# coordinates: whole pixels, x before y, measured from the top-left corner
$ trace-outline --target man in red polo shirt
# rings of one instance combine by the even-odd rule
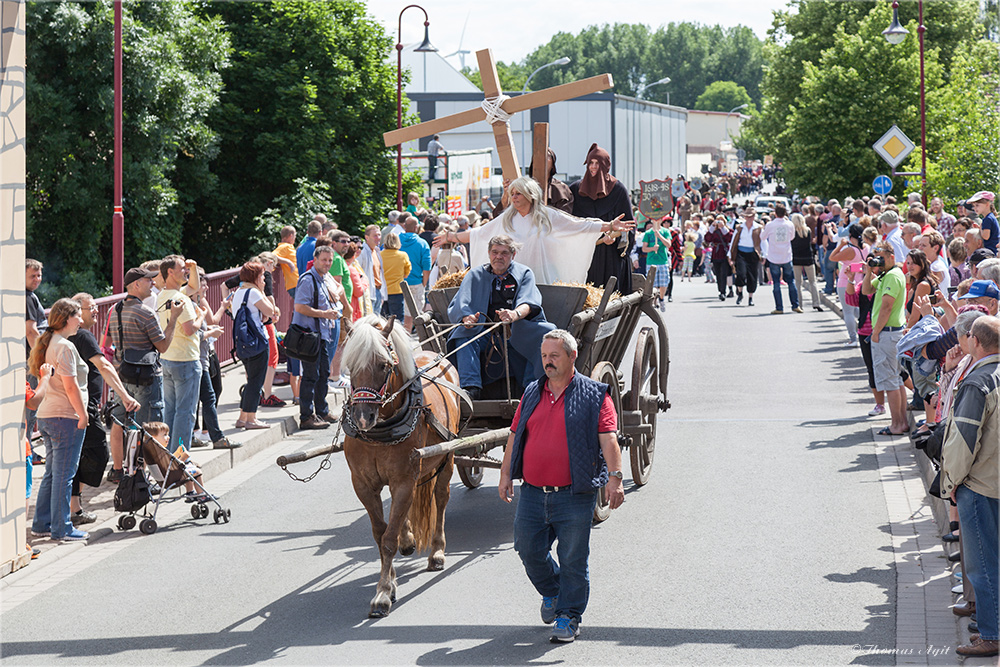
[[[521,558],[529,579],[542,596],[541,615],[543,623],[556,623],[550,638],[552,642],[572,642],[579,633],[579,626],[589,598],[589,537],[598,490],[603,486],[611,508],[616,509],[624,500],[616,411],[607,386],[575,372],[576,341],[568,332],[558,329],[546,333],[541,344],[541,356],[546,376],[528,385],[515,414],[502,465],[499,489],[500,498],[509,503],[513,498],[513,478],[523,479],[514,521],[515,549]],[[558,564],[550,551],[557,540]]]

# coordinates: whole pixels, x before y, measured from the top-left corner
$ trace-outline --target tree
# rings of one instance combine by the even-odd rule
[[[522,64],[514,63],[507,64],[502,62],[497,62],[496,66],[501,88],[505,93],[512,91],[518,91],[522,90],[529,74],[526,67]],[[461,71],[469,80],[481,90],[483,89],[480,72],[467,65]]]
[[[569,66],[546,68],[533,79],[533,88],[539,89],[605,73],[613,74],[617,94],[634,96],[642,86],[669,76],[670,84],[653,87],[642,94],[644,99],[675,104],[691,108],[709,83],[718,80],[731,80],[744,87],[756,102],[760,82],[762,61],[761,42],[750,29],[743,26],[725,28],[687,23],[672,23],[653,31],[643,24],[619,24],[587,27],[577,35],[558,33],[528,56],[525,62],[528,72],[562,57],[572,58]]]
[[[707,86],[704,91],[697,99],[694,106],[695,110],[728,112],[732,109],[745,104],[752,106],[752,101],[745,88],[732,81],[715,81]]]
[[[801,92],[792,106],[784,151],[780,158],[783,163],[786,183],[802,192],[840,198],[867,190],[872,179],[885,168],[871,145],[895,123],[910,137],[919,136],[919,100],[918,96],[919,64],[915,24],[909,25],[910,34],[901,45],[891,45],[880,34],[891,19],[891,8],[883,3],[877,6],[849,33],[842,24],[832,36],[832,45],[821,53],[818,63],[806,63]],[[927,90],[939,87],[943,70],[937,60],[937,48],[926,51]]]
[[[997,105],[997,92],[1000,88],[1000,54],[995,43],[987,41],[961,43],[954,54],[949,84],[942,89],[932,91],[928,101],[927,124],[929,134],[933,137],[932,148],[928,152],[927,174],[928,196],[941,196],[948,209],[978,190],[997,191],[1000,187],[1000,112]],[[921,168],[919,146],[903,170],[916,172]]]
[[[113,5],[106,0],[98,3],[54,2],[32,3],[26,16],[27,103],[31,110],[27,117],[27,253],[47,264],[42,296],[46,301],[82,290],[101,295],[110,291],[113,176]],[[125,250],[136,262],[178,251],[183,247],[182,217],[191,200],[211,184],[207,164],[217,149],[215,134],[206,121],[210,109],[218,102],[222,71],[228,64],[229,43],[220,21],[195,15],[190,3],[125,2],[123,6],[123,191],[125,218]]]
[[[768,150],[780,160],[785,159],[789,138],[787,134],[790,116],[801,93],[807,65],[818,63],[822,53],[830,46],[835,33],[840,29],[849,34],[857,33],[859,25],[875,7],[885,4],[866,0],[853,2],[829,2],[825,0],[791,0],[786,11],[776,13],[763,53],[764,66],[761,87],[760,113],[751,123],[754,130],[766,143]],[[924,4],[924,21],[927,28],[925,39],[927,48],[939,48],[939,60],[948,71],[954,45],[969,39],[977,39],[982,31],[977,0],[948,0]],[[899,8],[900,20],[914,33],[917,7],[915,2],[903,2]],[[862,86],[856,94],[863,97],[868,93]],[[880,34],[873,39],[882,39]]]
[[[383,218],[386,210],[395,206],[395,169],[381,135],[396,126],[395,71],[387,57],[394,43],[381,26],[367,15],[364,4],[356,0],[205,3],[203,12],[226,21],[234,46],[233,66],[224,73],[225,90],[221,104],[211,116],[221,138],[220,152],[210,167],[219,180],[217,188],[199,202],[188,227],[188,239],[217,266],[230,266],[243,261],[256,245],[257,217],[280,197],[297,191],[296,178],[328,185],[331,199],[339,211],[337,221],[342,229],[357,231],[373,220]],[[311,216],[296,223],[303,228]]]

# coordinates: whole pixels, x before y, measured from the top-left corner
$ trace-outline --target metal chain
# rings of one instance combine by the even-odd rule
[[[332,455],[335,451],[331,450],[321,462],[318,468],[311,474],[304,478],[299,477],[287,469],[287,465],[280,465],[281,468],[292,480],[307,483],[314,479],[322,470],[330,469],[332,465],[330,461]],[[338,421],[337,429],[332,442],[338,442],[341,430],[341,423]]]

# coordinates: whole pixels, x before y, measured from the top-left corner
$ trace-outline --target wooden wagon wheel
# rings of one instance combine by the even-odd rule
[[[456,465],[460,479],[465,486],[470,489],[478,488],[482,484],[483,476],[483,468],[479,467],[467,467],[463,465]]]
[[[651,427],[651,434],[634,436],[630,447],[632,479],[637,486],[647,484],[653,459],[656,436],[656,425],[660,390],[659,386],[658,361],[656,342],[651,327],[645,327],[640,330],[636,343],[632,372],[631,385],[628,394],[629,401],[628,410],[641,412],[640,424]]]
[[[620,430],[622,421],[621,397],[617,371],[614,365],[609,362],[603,361],[596,364],[591,374],[591,379],[607,384],[610,388],[618,423]],[[598,490],[598,497],[593,519],[594,523],[599,523],[607,519],[610,515],[612,510],[606,497],[604,486]]]

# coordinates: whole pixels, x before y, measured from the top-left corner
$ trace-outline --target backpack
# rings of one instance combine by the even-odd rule
[[[248,304],[250,289],[246,290],[242,303],[235,314],[233,328],[234,350],[237,356],[242,360],[249,359],[267,351],[269,345],[268,338],[253,319]]]

